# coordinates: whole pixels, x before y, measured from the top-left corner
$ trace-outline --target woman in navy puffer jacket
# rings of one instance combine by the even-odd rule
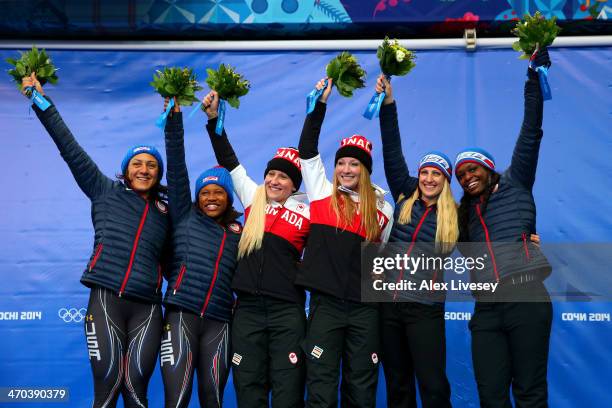
[[[510,388],[517,407],[547,407],[547,366],[552,314],[552,306],[543,281],[551,272],[551,266],[540,250],[526,239],[536,228],[536,209],[532,190],[535,181],[540,145],[542,139],[543,101],[537,71],[531,67],[550,66],[550,60],[546,48],[533,55],[524,89],[524,118],[509,168],[501,174],[496,173],[494,158],[482,148],[467,148],[457,156],[455,167],[456,176],[464,191],[459,210],[460,240],[473,242],[470,252],[481,248],[479,256],[485,255],[488,259],[485,269],[472,272],[472,281],[486,283],[499,282],[496,293],[475,293],[476,299],[475,311],[469,325],[472,335],[472,359],[482,407],[511,407]]]
[[[420,290],[422,283],[435,282],[444,282],[443,270],[421,268],[416,271],[392,270],[385,273],[385,280],[393,283],[407,281],[414,285],[415,290],[396,290],[389,293],[388,301],[381,303],[380,316],[382,362],[385,374],[388,407],[417,407],[415,377],[417,378],[423,408],[450,408],[450,386],[446,374],[446,349],[444,307],[445,293],[426,289]],[[394,212],[394,220],[387,248],[387,256],[404,255],[419,257],[422,253],[442,258],[450,254],[455,246],[459,235],[456,204],[451,192],[452,167],[447,155],[433,150],[420,159],[417,175],[410,175],[402,149],[398,120],[397,107],[390,82],[382,74],[377,81],[376,91],[380,93],[384,91],[386,95],[380,111],[380,119],[385,175],[396,205]]]
[[[80,188],[92,202],[92,220],[95,232],[93,252],[80,281],[91,289],[85,324],[89,357],[94,379],[94,407],[114,407],[121,392],[126,407],[147,407],[147,385],[155,365],[160,342],[162,316],[161,307],[162,260],[168,227],[167,206],[161,199],[164,187],[159,184],[163,174],[163,162],[155,147],[142,145],[131,148],[122,162],[120,180],[114,180],[104,175],[77,142],[55,107],[53,103],[44,111],[33,104],[33,109],[57,146]],[[23,78],[23,89],[34,87],[39,93],[44,94],[36,76]]]
[[[229,326],[232,316],[233,298],[231,283],[237,263],[238,244],[242,229],[236,218],[241,215],[233,209],[233,185],[231,176],[225,168],[216,167],[203,172],[195,182],[194,201],[192,201],[185,158],[183,121],[179,106],[175,104],[174,110],[169,117],[165,129],[165,138],[168,167],[167,177],[172,229],[172,261],[169,267],[168,286],[164,300],[166,306],[161,351],[161,366],[164,383],[166,407],[188,407],[191,394],[194,370],[197,370],[200,406],[221,407],[225,385],[229,372],[230,335]]]

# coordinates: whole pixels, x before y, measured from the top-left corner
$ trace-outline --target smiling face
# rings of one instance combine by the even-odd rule
[[[267,199],[273,201],[283,204],[295,190],[294,184],[289,176],[285,173],[279,170],[273,170],[268,171],[265,177],[264,182]]]
[[[357,192],[359,188],[359,180],[362,166],[359,160],[349,157],[339,158],[336,164],[334,173],[338,183],[343,187]]]
[[[419,188],[421,195],[421,199],[428,204],[433,203],[437,200],[443,189],[446,178],[442,172],[438,168],[429,166],[421,168],[419,172]]]
[[[478,196],[482,194],[490,183],[491,171],[487,170],[484,166],[474,163],[468,162],[459,167],[456,172],[457,180],[462,187],[465,193],[469,194],[471,196]]]
[[[142,154],[135,155],[129,162],[126,172],[126,178],[131,188],[138,193],[146,196],[158,181],[159,167],[158,163],[154,156],[147,153],[140,153]]]
[[[224,188],[216,184],[208,184],[199,191],[198,198],[198,206],[200,210],[210,217],[218,221],[224,216],[229,204],[228,195]]]

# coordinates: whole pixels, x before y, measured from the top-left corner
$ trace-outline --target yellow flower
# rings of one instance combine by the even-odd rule
[[[396,60],[398,62],[402,62],[406,56],[404,52],[400,50],[397,50],[395,54]]]

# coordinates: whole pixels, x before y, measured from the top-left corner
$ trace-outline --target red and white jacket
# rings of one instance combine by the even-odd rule
[[[235,291],[256,294],[262,294],[293,302],[304,303],[305,297],[303,289],[295,286],[295,281],[301,256],[310,231],[310,211],[305,194],[299,192],[290,196],[284,204],[270,202],[266,207],[266,217],[263,242],[261,248],[252,252],[240,260],[231,286]],[[235,191],[245,210],[245,225],[248,218],[258,184],[250,178],[242,165],[238,165],[230,172],[234,186]]]
[[[303,181],[310,201],[311,225],[310,235],[302,266],[298,275],[296,283],[309,289],[314,290],[346,300],[357,302],[361,302],[361,245],[366,239],[365,229],[361,224],[360,213],[356,214],[350,226],[338,226],[338,221],[331,205],[333,185],[326,177],[325,170],[319,154],[309,159],[301,159]],[[381,233],[379,241],[386,242],[391,232],[393,208],[384,198],[385,191],[373,184],[372,186],[377,196],[377,216]],[[345,190],[356,203],[360,200],[358,194],[349,190]]]

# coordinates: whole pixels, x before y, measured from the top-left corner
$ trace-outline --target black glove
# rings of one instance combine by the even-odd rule
[[[551,67],[551,61],[546,47],[539,49],[538,51],[535,55],[535,57],[532,61],[534,68],[536,67],[543,66],[547,68]]]
[[[551,65],[550,58],[546,47],[539,49],[535,55],[528,68],[527,72],[528,78],[534,80],[538,80],[538,75],[535,69],[540,66],[544,66],[548,69]]]

